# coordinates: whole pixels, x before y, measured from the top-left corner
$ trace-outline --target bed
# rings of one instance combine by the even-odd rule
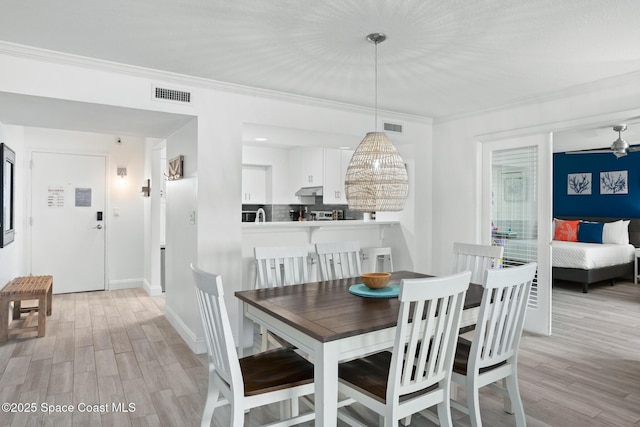
[[[635,247],[640,247],[640,219],[629,219],[628,235],[629,239],[629,244],[603,244],[557,241],[552,241],[552,274],[554,285],[557,280],[582,283],[582,291],[587,294],[590,284],[609,280],[612,286],[615,279],[622,277],[633,279],[635,266]],[[610,223],[620,220],[620,218],[570,217],[557,217],[566,220],[577,220]]]
[[[628,230],[629,243],[616,244],[571,242],[552,240],[552,277],[554,285],[557,280],[580,283],[583,292],[587,293],[590,285],[597,282],[609,281],[613,286],[615,278],[633,278],[635,266],[635,248],[640,246],[640,219],[630,219]],[[505,260],[508,264],[510,256],[515,260],[515,264],[520,264],[517,255],[513,258],[513,254],[521,254],[533,251],[537,241],[532,239],[506,238],[502,240],[505,250]],[[569,220],[578,220],[607,223],[619,221],[621,218],[580,217],[558,217],[558,219]]]

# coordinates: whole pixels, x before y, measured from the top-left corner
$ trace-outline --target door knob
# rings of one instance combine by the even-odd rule
[[[98,230],[102,229],[102,225],[100,224],[99,224],[96,226],[92,228],[96,229],[100,229]]]

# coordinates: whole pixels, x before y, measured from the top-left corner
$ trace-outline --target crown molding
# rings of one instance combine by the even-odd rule
[[[609,111],[594,115],[586,116],[574,119],[546,122],[531,126],[509,129],[502,131],[476,135],[475,139],[479,141],[487,141],[531,135],[577,129],[587,126],[599,125],[608,127],[613,123],[619,123],[622,117],[624,122],[631,119],[640,118],[640,108],[635,108],[637,109]]]
[[[567,88],[521,99],[510,103],[499,106],[476,111],[437,117],[432,120],[435,125],[483,115],[500,112],[534,104],[550,102],[584,94],[589,92],[615,89],[632,84],[640,85],[640,71],[632,72],[608,78],[575,85]]]
[[[210,90],[214,90],[260,97],[275,100],[292,102],[311,106],[342,110],[343,111],[368,114],[373,114],[375,110],[371,107],[300,95],[219,81],[131,65],[44,49],[23,45],[0,41],[0,54],[48,62],[87,68],[88,69],[107,71],[125,74],[133,76],[166,81],[167,82]],[[394,119],[406,120],[433,125],[433,118],[379,109],[378,114]]]

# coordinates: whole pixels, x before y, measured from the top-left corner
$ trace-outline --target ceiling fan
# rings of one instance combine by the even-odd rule
[[[640,151],[640,146],[630,146],[628,142],[621,137],[621,133],[627,129],[627,124],[621,124],[613,126],[613,131],[618,133],[618,137],[612,144],[608,149],[583,150],[566,152],[566,154],[588,154],[611,153],[618,158],[626,156],[630,152]]]

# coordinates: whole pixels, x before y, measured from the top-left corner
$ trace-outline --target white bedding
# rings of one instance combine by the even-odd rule
[[[590,269],[634,262],[635,248],[632,244],[601,244],[574,242],[571,242],[552,240],[552,267],[559,267],[585,269]],[[505,258],[519,259],[521,254],[533,251],[536,244],[536,240],[518,239],[505,239]]]
[[[582,269],[591,269],[633,262],[635,254],[635,249],[633,245],[629,244],[604,244],[571,242],[552,240],[552,263],[553,267],[577,268]]]

